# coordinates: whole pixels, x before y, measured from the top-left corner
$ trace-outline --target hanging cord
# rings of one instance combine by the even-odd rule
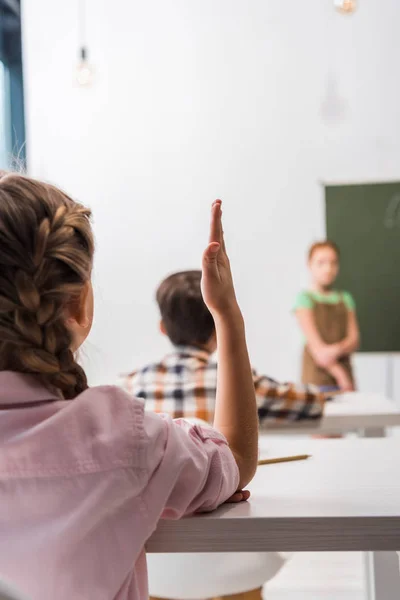
[[[79,53],[80,57],[83,61],[87,59],[87,51],[86,28],[86,0],[78,0],[78,25],[79,47]]]

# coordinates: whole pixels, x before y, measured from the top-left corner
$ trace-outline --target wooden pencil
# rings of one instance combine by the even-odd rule
[[[258,461],[258,466],[284,462],[288,462],[295,461],[304,460],[308,459],[311,455],[305,454],[303,455],[298,455],[283,457],[266,459],[262,459]]]

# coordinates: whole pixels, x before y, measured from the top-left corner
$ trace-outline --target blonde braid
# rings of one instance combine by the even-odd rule
[[[76,363],[71,347],[71,335],[65,324],[65,309],[68,303],[79,297],[83,286],[90,278],[94,248],[93,238],[90,225],[90,211],[72,200],[56,188],[18,175],[0,176],[0,370],[11,370],[34,374],[47,386],[59,389],[66,399],[71,399],[88,387],[84,370]]]

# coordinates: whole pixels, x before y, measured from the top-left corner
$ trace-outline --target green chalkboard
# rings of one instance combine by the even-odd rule
[[[374,184],[325,186],[326,218],[327,237],[337,243],[341,252],[341,272],[336,286],[351,292],[355,297],[361,334],[361,352],[400,352],[400,182]]]

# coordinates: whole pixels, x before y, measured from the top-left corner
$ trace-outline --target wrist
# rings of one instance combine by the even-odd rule
[[[314,359],[318,362],[326,362],[325,359],[325,355],[327,347],[326,344],[316,344],[310,347],[311,354],[313,355]]]
[[[231,305],[226,307],[221,311],[213,311],[212,315],[214,320],[216,329],[218,334],[218,330],[223,329],[223,330],[228,329],[233,332],[244,333],[244,321],[243,316],[239,307],[237,303]]]
[[[238,304],[235,300],[226,304],[223,309],[211,310],[212,315],[214,320],[216,324],[220,323],[231,322],[229,323],[238,322],[243,322],[243,317],[240,309]]]
[[[343,354],[343,344],[342,342],[338,342],[333,345],[335,353],[338,358]]]

